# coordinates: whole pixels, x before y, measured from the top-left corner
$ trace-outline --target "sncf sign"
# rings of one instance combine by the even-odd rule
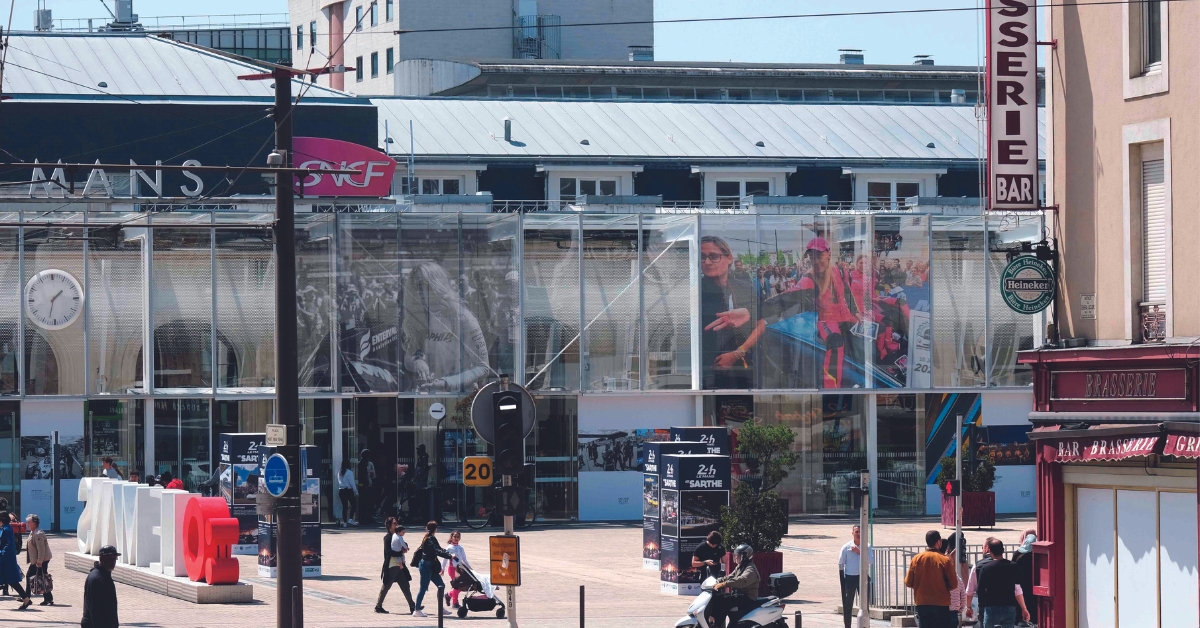
[[[1039,207],[1038,180],[1036,0],[988,0],[988,56],[987,60],[988,90],[988,167],[990,208],[995,209],[1026,209]]]
[[[389,197],[397,164],[388,156],[368,147],[344,141],[323,138],[297,137],[293,141],[293,165],[298,168],[326,170],[327,174],[309,174],[296,189],[297,193],[307,196],[334,197]],[[338,170],[356,170],[359,174],[339,174]]]

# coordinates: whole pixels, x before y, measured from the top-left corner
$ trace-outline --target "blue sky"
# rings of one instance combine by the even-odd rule
[[[978,57],[976,12],[954,12],[937,14],[838,17],[667,25],[656,25],[656,58],[663,60],[836,63],[839,48],[863,48],[868,63],[906,64],[917,54],[932,54],[938,64],[975,64]],[[812,0],[655,0],[656,19],[792,14],[974,6],[974,0],[847,0],[835,3]],[[134,0],[134,9],[141,17],[190,14],[287,13],[287,0],[206,0],[197,3],[178,0]],[[80,18],[108,16],[99,0],[48,0],[55,18]],[[31,29],[36,0],[17,0],[13,26],[18,29]],[[0,16],[0,23],[7,22],[7,16]]]

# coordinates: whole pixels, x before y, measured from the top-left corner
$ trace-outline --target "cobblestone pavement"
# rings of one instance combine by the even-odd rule
[[[691,599],[660,594],[657,573],[640,567],[641,526],[620,524],[540,526],[522,531],[523,584],[518,593],[518,616],[521,626],[531,628],[578,626],[579,586],[586,587],[586,625],[590,628],[670,627],[683,615]],[[335,626],[374,627],[436,626],[436,600],[431,593],[425,603],[431,618],[420,619],[397,613],[407,605],[394,586],[384,606],[396,614],[382,615],[372,612],[379,587],[381,529],[353,529],[326,529],[323,534],[323,577],[305,581],[305,625],[311,627]],[[842,621],[833,611],[840,602],[836,567],[839,548],[849,537],[849,519],[793,521],[781,548],[785,569],[798,575],[801,589],[787,600],[788,623],[796,610],[802,611],[804,627],[841,627]],[[157,627],[266,627],[275,623],[275,589],[270,580],[259,578],[254,556],[241,556],[242,578],[254,584],[254,603],[231,606],[198,606],[117,583],[122,626]],[[56,605],[18,612],[16,599],[0,597],[0,626],[42,627],[79,625],[84,574],[68,571],[63,564],[62,554],[75,549],[75,537],[63,535],[51,537]],[[926,530],[941,527],[933,519],[876,521],[875,545],[920,545]],[[985,536],[996,535],[1007,543],[1015,541],[1021,530],[1032,525],[1032,519],[1016,518],[1000,522],[995,529],[967,532],[968,543],[979,544]],[[495,531],[464,531],[463,545],[472,563],[485,571],[488,537]],[[445,625],[508,626],[489,613],[446,618]]]

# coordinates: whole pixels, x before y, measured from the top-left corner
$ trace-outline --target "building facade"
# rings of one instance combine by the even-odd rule
[[[465,404],[476,385],[504,371],[531,389],[537,401],[537,426],[527,445],[538,519],[640,518],[638,444],[675,425],[738,425],[753,419],[792,425],[802,462],[781,489],[795,514],[848,514],[847,481],[865,468],[875,474],[879,512],[895,516],[937,511],[941,500],[933,479],[954,442],[955,417],[987,429],[986,449],[1001,466],[996,491],[1002,513],[1033,510],[1033,468],[1024,436],[1033,404],[1033,370],[1017,362],[1017,351],[1041,345],[1045,316],[1016,314],[1001,304],[996,279],[1011,253],[1043,237],[1041,214],[985,214],[978,199],[980,131],[971,106],[737,102],[527,100],[492,98],[355,98],[312,83],[296,115],[296,133],[377,147],[400,162],[390,198],[298,200],[297,238],[303,418],[307,442],[320,446],[325,469],[372,461],[388,494],[413,512],[461,520],[488,498],[460,487],[457,464],[464,453],[486,452],[465,423]],[[212,474],[213,443],[226,431],[259,431],[273,414],[272,213],[266,181],[219,174],[204,178],[203,202],[182,197],[196,182],[165,172],[160,199],[146,179],[111,170],[111,194],[89,168],[73,172],[74,193],[29,182],[29,171],[7,172],[0,248],[3,300],[1,453],[20,474],[0,490],[24,500],[23,482],[44,481],[55,431],[70,453],[72,473],[93,472],[101,455],[113,455],[121,469],[171,470],[194,488]],[[250,67],[167,40],[137,34],[103,41],[119,54],[166,63],[179,83],[154,82],[135,65],[101,75],[66,75],[43,59],[67,59],[96,44],[68,35],[15,36],[10,59],[29,70],[6,72],[2,147],[29,161],[253,163],[270,137],[268,84],[238,80]],[[29,282],[45,272],[78,281],[85,305],[69,326],[41,325],[21,301]],[[425,469],[433,490],[415,494],[396,466]],[[331,471],[324,480],[326,520],[336,515]],[[97,96],[80,87],[104,81],[112,93]]]
[[[289,11],[296,47],[297,64],[307,67],[324,67],[328,61],[354,69],[320,78],[322,84],[364,95],[395,95],[395,65],[406,59],[571,59],[626,60],[636,53],[641,58],[653,54],[653,4],[651,0],[618,0],[602,3],[575,2],[556,0],[513,0],[492,2],[407,0],[289,0]],[[642,22],[609,26],[561,27],[565,24],[601,24],[614,22]]]
[[[1018,361],[1034,368],[1035,409],[1031,416],[1038,475],[1038,559],[1034,591],[1040,603],[1040,626],[1182,626],[1200,623],[1200,583],[1197,579],[1197,492],[1198,423],[1194,343],[1200,331],[1193,280],[1197,253],[1191,245],[1198,190],[1189,175],[1197,156],[1186,149],[1198,123],[1189,106],[1197,94],[1197,81],[1186,69],[1196,62],[1197,50],[1184,37],[1199,18],[1191,7],[1155,1],[1106,6],[1077,4],[1049,8],[1051,40],[1047,104],[1050,111],[1049,203],[1057,206],[1052,227],[1059,244],[1058,293],[1055,314],[1061,343],[1022,354]]]

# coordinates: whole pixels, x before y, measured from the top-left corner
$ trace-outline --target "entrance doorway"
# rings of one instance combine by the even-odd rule
[[[210,441],[210,401],[205,399],[159,399],[154,401],[154,457],[153,472],[157,475],[168,473],[182,480],[187,491],[198,492],[198,485],[209,479],[213,471]]]

